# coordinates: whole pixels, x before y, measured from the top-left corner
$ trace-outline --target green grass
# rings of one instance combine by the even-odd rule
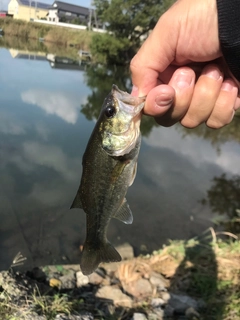
[[[235,239],[236,237],[230,233],[215,233],[213,229],[209,229],[209,234],[205,233],[200,237],[192,239],[188,241],[171,241],[161,250],[155,252],[152,258],[156,271],[162,271],[170,279],[170,286],[169,291],[176,292],[184,292],[192,297],[204,299],[206,307],[201,313],[202,319],[207,320],[240,320],[240,241]],[[173,272],[168,274],[168,270],[172,270],[173,266]],[[230,238],[226,238],[227,234]],[[221,239],[224,235],[224,240]],[[159,258],[159,265],[157,261]]]
[[[71,45],[83,50],[89,50],[91,40],[93,33],[92,31],[72,29],[63,27],[47,25],[39,23],[30,22],[26,22],[26,21],[8,18],[3,18],[5,19],[0,19],[0,26],[4,31],[4,35],[12,36],[16,36],[26,40],[29,39],[35,39],[44,38],[44,40],[51,43],[55,43],[63,46],[67,46]]]

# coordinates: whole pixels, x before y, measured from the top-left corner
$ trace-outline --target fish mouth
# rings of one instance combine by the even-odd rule
[[[140,97],[136,97],[132,96],[128,93],[124,91],[121,91],[117,86],[113,84],[112,89],[112,94],[114,98],[118,101],[119,107],[122,110],[133,117],[140,113],[144,106],[145,100],[146,100],[146,96]]]

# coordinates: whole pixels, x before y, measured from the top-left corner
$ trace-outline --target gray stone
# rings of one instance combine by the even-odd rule
[[[129,294],[133,296],[138,298],[143,297],[145,297],[151,294],[152,294],[152,287],[150,283],[147,279],[143,279],[142,278],[130,283],[126,283],[124,286],[124,290]]]
[[[149,313],[148,316],[148,320],[162,320],[162,318],[158,318],[160,317],[156,314],[154,313]]]
[[[197,309],[198,311],[206,308],[206,303],[203,299],[199,299],[197,302]]]
[[[186,295],[181,295],[171,294],[171,299],[169,300],[169,304],[173,307],[176,313],[181,314],[185,314],[185,311],[190,307],[194,308],[195,310],[197,307],[197,301],[194,299]]]
[[[82,286],[87,285],[89,283],[89,279],[88,276],[82,275],[84,274],[80,271],[79,270],[76,274],[76,285],[78,288]]]
[[[73,270],[69,270],[68,273],[60,277],[59,278],[60,282],[61,280],[61,288],[64,289],[72,289],[76,287],[76,279],[75,272]]]
[[[163,319],[164,315],[164,310],[160,307],[156,308],[153,309],[153,310],[156,315],[157,315],[158,319],[158,320]]]
[[[120,254],[123,260],[128,260],[134,258],[134,251],[132,246],[128,243],[125,243],[121,245],[116,248],[117,250]]]
[[[55,320],[94,320],[94,318],[92,314],[88,312],[82,312],[78,315],[74,315],[58,314],[55,318]]]
[[[199,314],[194,308],[190,307],[185,311],[185,315],[186,315],[188,319],[193,319],[195,320],[200,319],[200,315]]]
[[[129,308],[132,307],[132,301],[130,297],[125,294],[118,288],[111,286],[106,286],[99,288],[96,293],[96,297],[106,299],[113,301],[114,305],[118,306],[129,307]]]
[[[151,274],[150,279],[150,283],[160,291],[162,291],[166,289],[167,283],[166,279],[161,275],[162,274],[156,273],[155,272]]]
[[[7,271],[2,271],[0,274],[0,287],[2,287],[5,292],[11,297],[17,297],[26,296],[29,290],[28,290],[27,286],[23,283],[22,287],[19,288],[19,285],[15,278]]]
[[[132,319],[133,320],[147,320],[146,316],[142,313],[134,313]]]
[[[166,305],[166,306],[164,310],[164,316],[168,317],[172,317],[174,314],[174,308],[170,305]]]
[[[42,315],[38,315],[36,312],[32,312],[30,313],[27,311],[23,312],[18,312],[13,315],[11,319],[26,320],[47,320],[47,318],[46,317]]]

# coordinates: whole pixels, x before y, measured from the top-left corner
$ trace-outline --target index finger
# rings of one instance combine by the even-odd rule
[[[134,86],[138,88],[140,97],[148,94],[148,92],[159,84],[159,74],[163,72],[170,64],[174,60],[175,52],[176,34],[172,37],[166,31],[166,22],[163,15],[159,20],[153,31],[144,43],[138,52],[133,58],[131,62],[130,67],[132,75],[132,81]]]

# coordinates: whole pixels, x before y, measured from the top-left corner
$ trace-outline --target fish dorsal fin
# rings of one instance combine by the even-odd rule
[[[74,199],[72,204],[70,208],[72,209],[73,208],[78,208],[82,209],[83,208],[82,205],[81,199],[79,193],[80,192],[78,192]]]
[[[126,199],[125,198],[121,206],[113,217],[125,223],[126,224],[132,224],[133,220],[133,216],[130,208],[128,204]]]
[[[134,167],[133,170],[132,175],[132,179],[129,184],[130,187],[133,183],[135,179],[137,171],[137,162],[136,162]]]

